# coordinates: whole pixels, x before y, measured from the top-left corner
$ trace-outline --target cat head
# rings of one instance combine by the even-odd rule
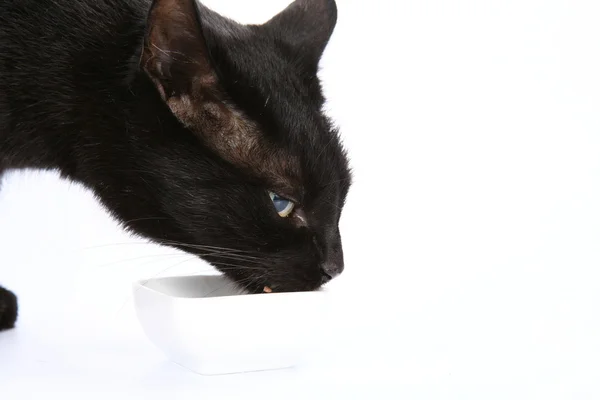
[[[341,272],[344,266],[342,246],[338,224],[351,179],[347,159],[336,130],[323,112],[324,99],[317,74],[320,59],[336,24],[337,10],[334,0],[298,0],[263,25],[242,25],[220,15],[194,0],[155,0],[149,12],[140,67],[173,119],[163,119],[161,127],[169,141],[152,167],[162,171],[154,184],[165,221],[143,229],[151,237],[199,255],[249,291],[260,292],[266,285],[274,291],[314,290]]]

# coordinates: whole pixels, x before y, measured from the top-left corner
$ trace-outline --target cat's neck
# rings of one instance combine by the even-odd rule
[[[80,160],[90,155],[83,154],[98,152],[102,143],[112,143],[112,148],[105,148],[104,152],[118,153],[126,136],[129,119],[136,119],[136,102],[149,88],[139,70],[139,61],[145,27],[145,11],[142,7],[128,12],[108,13],[114,20],[89,21],[88,31],[81,31],[81,27],[61,26],[54,27],[54,33],[63,35],[58,43],[54,42],[52,30],[45,37],[28,40],[28,32],[19,32],[17,28],[23,21],[15,21],[13,26],[6,28],[10,34],[19,38],[20,45],[0,43],[3,47],[17,56],[11,58],[12,65],[10,71],[0,64],[0,75],[8,76],[8,81],[0,80],[0,143],[0,163],[5,168],[25,168],[60,169],[66,176],[75,176],[80,168]],[[36,57],[45,62],[35,62]],[[157,97],[153,92],[148,97]]]

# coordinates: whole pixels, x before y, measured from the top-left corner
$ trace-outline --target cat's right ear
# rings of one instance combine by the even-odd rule
[[[335,28],[337,20],[337,8],[335,0],[295,0],[285,9],[262,26],[276,38],[287,45],[292,57],[302,61],[311,72],[316,72],[321,57]]]
[[[141,65],[143,69],[153,82],[161,95],[175,114],[181,119],[181,114],[191,103],[195,103],[214,92],[217,86],[217,79],[216,74],[211,64],[209,52],[203,35],[196,0],[154,0],[149,12],[147,23],[147,27],[141,59]]]

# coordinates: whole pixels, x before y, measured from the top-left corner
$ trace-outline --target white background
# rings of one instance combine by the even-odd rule
[[[342,221],[347,271],[330,286],[337,306],[338,338],[326,338],[331,346],[314,365],[296,370],[214,378],[200,377],[169,363],[141,333],[131,307],[130,284],[134,279],[207,270],[207,265],[169,249],[149,245],[120,231],[89,193],[48,173],[23,173],[7,175],[0,196],[0,280],[20,295],[22,315],[17,329],[0,335],[0,397],[7,400],[39,398],[84,399],[190,398],[373,399],[597,399],[600,393],[600,2],[594,1],[558,0],[413,0],[391,1],[339,0],[339,24],[321,65],[331,115],[340,124],[357,178]],[[205,4],[243,22],[262,22],[284,7],[288,1],[212,0]]]

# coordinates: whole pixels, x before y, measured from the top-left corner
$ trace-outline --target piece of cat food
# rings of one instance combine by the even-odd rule
[[[272,293],[272,289],[270,287],[266,286],[265,286],[263,290],[266,293]]]

